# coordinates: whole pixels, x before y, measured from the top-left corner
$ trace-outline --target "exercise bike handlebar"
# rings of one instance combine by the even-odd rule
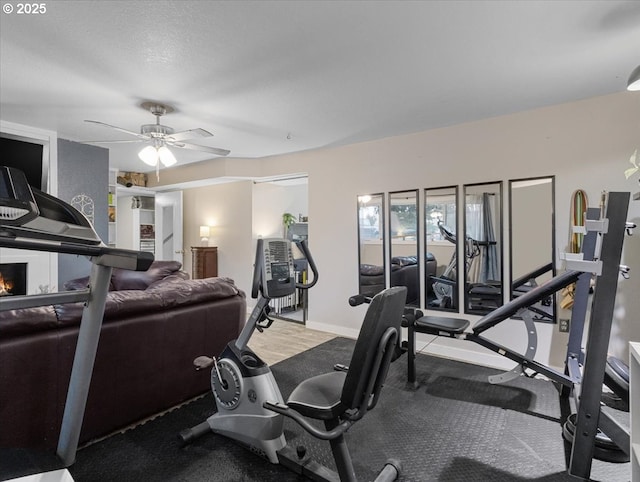
[[[313,280],[308,283],[296,283],[296,288],[301,289],[309,289],[317,283],[319,276],[317,268],[310,251],[308,248],[306,239],[299,242],[296,241],[297,246],[299,247],[307,261],[310,268],[313,274]]]
[[[366,296],[362,294],[358,294],[358,295],[351,296],[348,301],[350,306],[354,307],[360,305],[364,303],[370,303],[372,299],[372,297]]]

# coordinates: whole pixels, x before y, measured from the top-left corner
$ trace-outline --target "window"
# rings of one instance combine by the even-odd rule
[[[417,195],[414,191],[408,194],[398,193],[391,197],[390,210],[390,217],[391,237],[397,239],[412,241],[416,241],[417,237]]]
[[[448,231],[455,235],[456,231],[456,203],[455,194],[439,196],[439,195],[428,196],[426,206],[425,226],[426,230],[427,242],[440,241],[446,241],[446,240],[439,226],[440,222]]]
[[[360,242],[375,241],[382,241],[382,196],[370,196],[366,195],[358,197],[359,207],[359,220]]]

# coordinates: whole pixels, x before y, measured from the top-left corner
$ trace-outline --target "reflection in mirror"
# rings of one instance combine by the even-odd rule
[[[554,217],[554,176],[548,177],[511,180],[509,193],[510,209],[510,259],[511,299],[538,285],[548,280],[555,274],[554,257],[555,252],[553,231],[555,222]],[[555,322],[555,298],[551,296],[530,308],[534,321]]]
[[[390,266],[390,286],[407,286],[406,304],[410,306],[420,306],[420,274],[418,250],[418,190],[411,191],[395,192],[389,193],[389,223],[390,255],[391,259]]]
[[[358,224],[359,256],[359,293],[368,296],[372,296],[385,289],[384,234],[384,194],[358,195]]]
[[[458,311],[457,262],[457,244],[456,240],[457,222],[457,212],[456,205],[458,189],[454,186],[441,188],[425,189],[425,198],[425,283],[426,307],[431,309],[453,311]]]
[[[464,251],[465,261],[465,313],[484,314],[489,312],[503,304],[502,264],[502,182],[493,183],[465,185],[464,190],[465,211],[464,215],[465,237]]]

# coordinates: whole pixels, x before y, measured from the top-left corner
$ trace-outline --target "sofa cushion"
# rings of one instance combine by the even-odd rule
[[[83,290],[88,288],[89,284],[90,276],[86,276],[81,278],[77,278],[66,282],[63,285],[63,290],[68,291]],[[110,279],[109,286],[109,291],[113,291],[113,286]]]
[[[0,311],[0,339],[20,335],[56,328],[58,324],[56,314],[52,306],[41,306],[43,307],[26,308],[15,310]]]
[[[122,290],[144,290],[151,284],[169,275],[178,276],[182,279],[189,279],[188,272],[180,271],[181,263],[174,261],[154,261],[147,271],[134,271],[116,268],[112,270],[112,274],[109,285],[109,291]],[[63,285],[64,290],[68,291],[75,290],[82,290],[87,288],[89,284],[89,276],[66,281]]]
[[[145,313],[159,311],[163,309],[163,302],[161,296],[157,294],[148,293],[144,290],[124,290],[109,292],[106,299],[103,321],[116,320],[128,316]],[[59,325],[75,325],[80,322],[84,306],[84,303],[67,303],[65,304],[58,304],[54,306],[58,319]]]
[[[383,275],[384,273],[384,266],[380,266],[368,264],[361,264],[360,267],[360,274],[366,276],[376,276]]]
[[[227,278],[185,279],[179,274],[174,274],[153,283],[146,290],[134,289],[109,292],[106,299],[104,318],[105,323],[136,315],[157,312],[183,305],[193,305],[205,302],[210,302],[235,296],[240,296],[244,297],[244,293],[235,286],[233,280]],[[80,323],[84,303],[68,303],[55,305],[55,311],[60,325],[72,325]]]
[[[393,265],[397,265],[401,267],[418,264],[417,263],[417,257],[415,256],[399,256],[397,257],[393,257],[391,261]]]
[[[227,298],[238,295],[244,297],[244,293],[236,287],[233,280],[222,277],[184,280],[173,276],[169,276],[151,285],[146,291],[146,293],[159,295],[162,299],[162,304],[164,308],[169,308],[182,305],[193,304]]]
[[[114,291],[127,290],[144,290],[152,283],[162,279],[180,270],[182,264],[177,261],[154,261],[148,270],[143,272],[115,268],[112,273],[111,282]]]

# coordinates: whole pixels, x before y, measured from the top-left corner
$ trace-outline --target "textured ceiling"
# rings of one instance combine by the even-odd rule
[[[215,135],[198,143],[231,150],[231,157],[257,157],[351,143],[441,127],[625,90],[627,77],[640,62],[640,2],[636,1],[342,1],[72,1],[46,1],[46,13],[38,15],[0,14],[0,119],[58,131],[59,137],[78,141],[128,139],[128,135],[82,121],[90,118],[137,132],[141,124],[154,123],[154,118],[138,106],[149,99],[169,103],[176,110],[161,120],[178,131],[202,127]],[[111,145],[111,165],[128,171],[149,169],[135,157],[142,144]],[[211,158],[199,152],[173,149],[180,164]]]

